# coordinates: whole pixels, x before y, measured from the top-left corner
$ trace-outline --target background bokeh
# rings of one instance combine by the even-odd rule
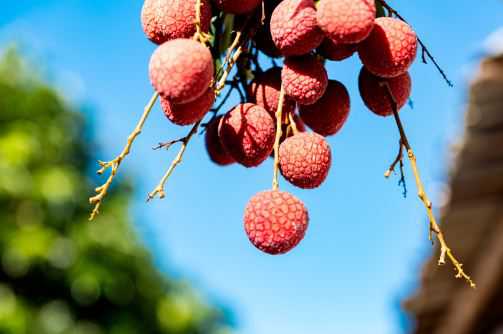
[[[152,152],[151,147],[160,141],[176,138],[188,131],[170,125],[157,107],[122,171],[130,176],[135,204],[131,210],[114,208],[113,200],[105,202],[102,217],[95,224],[107,224],[107,215],[115,213],[130,216],[140,237],[151,252],[158,268],[176,278],[184,277],[216,305],[229,305],[235,313],[238,333],[362,333],[385,334],[402,332],[408,325],[399,308],[399,300],[416,286],[420,262],[430,251],[423,208],[414,196],[413,181],[407,176],[411,196],[403,200],[396,177],[387,181],[381,176],[396,153],[398,136],[392,120],[378,118],[364,109],[358,95],[357,76],[360,66],[357,56],[341,64],[329,63],[329,76],[346,84],[351,93],[352,113],[342,132],[330,140],[334,154],[334,165],[327,182],[319,189],[307,192],[292,188],[283,182],[282,186],[304,200],[310,212],[311,226],[303,243],[291,253],[280,257],[271,257],[260,253],[250,245],[244,233],[241,220],[244,205],[253,194],[270,186],[272,161],[257,169],[248,170],[237,166],[221,169],[209,163],[200,137],[192,143],[183,163],[170,180],[166,200],[145,204],[145,196],[157,183],[172,159],[174,152]],[[101,159],[108,159],[118,154],[152,92],[147,75],[147,64],[154,47],[144,37],[138,20],[142,1],[55,0],[21,1],[7,3],[0,16],[0,44],[16,42],[24,54],[37,63],[42,74],[70,104],[84,106],[80,115],[93,122]],[[449,139],[455,137],[461,124],[464,89],[470,70],[470,64],[483,50],[483,40],[503,22],[503,4],[496,0],[482,2],[425,0],[421,1],[392,1],[393,5],[409,20],[454,82],[455,89],[448,88],[433,67],[417,62],[412,69],[413,85],[413,108],[406,108],[402,114],[426,184],[436,203],[442,203]]]

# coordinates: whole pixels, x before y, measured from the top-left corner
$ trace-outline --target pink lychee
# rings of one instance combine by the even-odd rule
[[[276,8],[273,13],[271,19],[270,26],[272,38],[276,46],[284,56],[302,55],[308,53],[320,45],[324,37],[322,31],[317,25],[315,4],[313,0],[283,0]]]
[[[322,62],[317,57],[310,55],[299,57],[295,57],[285,58],[284,65],[282,72],[282,82],[285,90],[285,94],[292,99],[302,105],[307,105],[315,103],[318,99],[322,97],[327,87],[328,81],[328,76]]]
[[[261,0],[213,0],[217,8],[227,13],[236,14],[244,14],[250,12],[256,8],[261,2]]]
[[[273,149],[275,138],[275,122],[268,112],[263,108],[257,105],[249,103],[239,105],[226,114],[220,123],[219,130],[219,136],[224,149],[239,163],[247,167],[259,166],[269,155]]]
[[[282,174],[289,182],[298,187],[306,189],[312,189],[318,187],[325,181],[331,166],[331,149],[324,137],[315,133],[299,133],[283,141],[279,150],[279,155],[280,169]]]
[[[321,56],[327,59],[334,61],[341,61],[350,57],[356,52],[358,48],[358,44],[346,44],[334,43],[331,39],[325,38],[322,44],[319,46],[318,51]]]
[[[397,77],[391,78],[381,78],[376,76],[371,73],[363,66],[359,76],[359,86],[360,94],[366,106],[374,113],[381,116],[389,116],[393,114],[392,103],[391,97],[389,95],[386,85],[388,86],[393,97],[397,104],[398,110],[400,110],[407,102],[411,93],[411,79],[409,73],[407,72]]]
[[[416,34],[408,24],[398,19],[387,17],[380,17],[375,20],[375,26],[369,37],[361,43],[358,53],[363,64],[370,72],[381,77],[395,77],[407,72],[416,57],[417,51],[417,38]]]
[[[222,166],[226,166],[234,163],[236,161],[225,150],[222,145],[218,133],[218,129],[222,116],[219,116],[211,121],[206,127],[205,138],[206,149],[211,160],[218,165]]]
[[[315,132],[323,136],[335,135],[342,127],[345,123],[349,115],[350,109],[350,96],[345,86],[341,83],[335,80],[331,80],[325,93],[322,98],[312,105],[300,107],[300,115],[303,121]]]
[[[196,16],[196,0],[145,0],[142,10],[141,18],[143,29],[147,37],[156,44],[161,44],[169,40],[180,38],[190,38],[195,34],[196,30],[195,22]],[[203,32],[208,32],[212,15],[210,0],[201,0],[201,28]]]
[[[318,5],[317,18],[318,24],[326,36],[336,43],[348,44],[349,43],[357,43],[365,39],[371,33],[376,15],[376,8],[374,0],[321,0]]]
[[[272,255],[283,254],[288,252],[298,245],[305,235],[309,221],[308,213],[302,201],[289,193],[275,190],[271,190],[261,192],[252,197],[245,208],[244,219],[244,225],[247,236],[254,246],[264,252]]]
[[[196,41],[189,39],[176,39],[163,44],[156,49],[151,57],[149,69],[151,82],[157,92],[166,99],[175,104],[181,104],[193,101],[206,92],[212,81],[214,69],[212,55],[208,49]]]
[[[193,124],[202,119],[210,109],[215,100],[215,94],[212,88],[208,88],[205,93],[195,100],[184,104],[173,104],[168,100],[162,97],[161,98],[161,106],[167,118],[176,125],[181,125],[181,126]]]

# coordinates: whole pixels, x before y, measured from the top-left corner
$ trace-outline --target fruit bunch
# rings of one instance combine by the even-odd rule
[[[260,192],[251,198],[244,211],[244,229],[254,246],[268,254],[281,254],[290,251],[303,239],[308,225],[308,212],[303,202],[291,194],[279,190],[279,174],[296,187],[307,189],[317,188],[327,179],[332,161],[332,150],[326,138],[337,134],[348,119],[351,104],[348,91],[342,83],[328,76],[326,66],[330,61],[342,61],[357,53],[363,65],[359,74],[359,91],[365,105],[375,114],[381,116],[393,116],[403,131],[398,112],[408,100],[411,92],[411,80],[408,70],[416,57],[418,45],[424,46],[413,30],[392,7],[380,0],[145,0],[141,15],[142,26],[147,37],[158,46],[150,59],[149,76],[155,93],[121,154],[111,162],[100,162],[102,168],[99,173],[111,168],[110,177],[91,200],[95,207],[91,217],[95,217],[121,163],[128,154],[134,141],[158,98],[163,111],[169,121],[180,126],[192,126],[187,136],[159,145],[168,148],[177,143],[181,144],[179,153],[149,198],[164,197],[164,186],[176,167],[180,164],[191,139],[202,129],[209,158],[220,166],[238,164],[246,168],[256,167],[272,156],[274,160],[272,189]],[[241,103],[221,112],[232,93],[239,94]],[[404,132],[400,131],[400,153],[405,148],[412,153]],[[272,64],[270,68],[262,69],[268,58]]]

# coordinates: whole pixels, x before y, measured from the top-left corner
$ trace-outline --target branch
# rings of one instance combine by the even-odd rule
[[[276,112],[276,134],[274,146],[274,166],[273,173],[272,190],[278,190],[279,186],[278,175],[279,177],[279,151],[280,141],[282,134],[282,122],[283,104],[285,96],[285,90],[282,84],[278,104],[278,108]]]
[[[142,115],[133,132],[128,137],[127,143],[121,153],[114,159],[108,162],[99,161],[100,168],[96,173],[100,175],[104,174],[106,170],[111,169],[111,172],[106,182],[101,186],[95,189],[96,195],[89,199],[90,204],[94,204],[94,207],[90,215],[89,221],[94,220],[98,214],[103,200],[107,193],[122,162],[129,153],[134,142],[141,132],[145,122],[154,106],[158,98],[159,95],[156,91],[146,106]]]
[[[403,191],[402,193],[405,199],[407,196],[407,188],[404,171],[403,155],[404,147],[401,140],[399,140],[399,150],[395,159],[392,163],[388,169],[384,174],[385,178],[390,178],[391,174],[395,172],[396,166],[399,165],[400,173],[400,178],[398,184],[398,185],[403,187]]]
[[[432,209],[433,206],[425,191],[417,165],[417,160],[415,155],[406,135],[405,131],[398,112],[398,105],[387,82],[383,82],[381,85],[385,87],[389,99],[392,106],[394,119],[400,134],[400,138],[401,142],[407,151],[407,155],[414,175],[419,197],[426,209],[429,220],[430,228],[430,240],[431,238],[431,232],[435,233],[440,244],[440,254],[438,262],[438,265],[444,265],[446,262],[446,257],[450,260],[456,272],[456,278],[464,278],[469,283],[470,287],[475,288],[476,286],[471,277],[464,272],[462,263],[460,263],[454,255],[446,242],[445,238],[441,229],[437,222]]]

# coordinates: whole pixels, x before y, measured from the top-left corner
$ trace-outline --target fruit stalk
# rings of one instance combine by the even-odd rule
[[[103,198],[105,197],[122,162],[130,152],[135,139],[139,136],[148,117],[159,96],[158,92],[155,92],[149,102],[146,106],[142,115],[134,130],[129,136],[126,145],[120,154],[114,159],[108,162],[99,161],[101,168],[97,172],[97,174],[102,175],[107,169],[111,168],[111,172],[106,182],[101,186],[95,189],[97,195],[89,199],[89,203],[94,204],[94,207],[89,218],[90,221],[94,220],[99,213]]]
[[[282,134],[282,123],[283,105],[285,97],[285,91],[283,85],[281,87],[277,110],[276,113],[276,134],[274,146],[274,166],[273,173],[272,190],[278,190],[279,186],[279,180],[278,182],[279,172],[279,150],[280,142]]]

